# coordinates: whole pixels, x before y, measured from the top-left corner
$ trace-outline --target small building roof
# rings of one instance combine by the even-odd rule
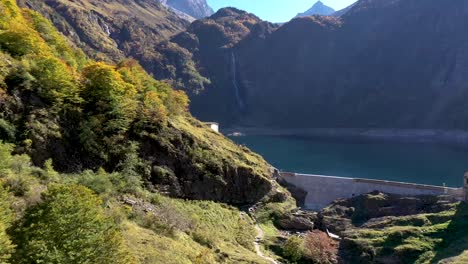
[[[211,125],[218,125],[219,127],[219,123],[215,122],[203,122],[204,124]]]

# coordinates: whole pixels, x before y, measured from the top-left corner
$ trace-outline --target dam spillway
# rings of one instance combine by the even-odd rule
[[[418,196],[419,195],[447,195],[459,200],[464,200],[465,190],[468,188],[454,188],[439,186],[428,185],[400,182],[368,179],[350,178],[330,176],[281,172],[280,175],[281,179],[294,186],[307,192],[304,205],[305,209],[314,210],[319,210],[327,206],[334,201],[338,199],[346,199],[375,191],[400,195]],[[468,182],[465,182],[465,187],[468,186]],[[465,181],[467,181],[467,175],[465,175]]]

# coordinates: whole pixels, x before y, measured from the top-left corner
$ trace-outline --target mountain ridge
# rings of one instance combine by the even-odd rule
[[[462,70],[468,61],[462,47],[468,43],[467,39],[458,34],[468,18],[465,4],[454,1],[442,5],[436,1],[400,1],[360,0],[346,14],[338,18],[318,16],[298,18],[273,29],[265,30],[265,21],[254,21],[253,30],[229,49],[224,49],[224,55],[213,56],[208,54],[198,56],[197,61],[204,69],[210,69],[210,65],[228,65],[223,72],[230,72],[231,52],[236,55],[238,89],[232,83],[233,75],[207,70],[207,77],[215,82],[200,97],[192,96],[194,114],[204,119],[217,120],[230,126],[250,127],[255,126],[275,128],[294,127],[326,127],[347,128],[352,127],[418,129],[468,129],[464,111],[458,111],[467,92],[463,87],[464,77]],[[212,106],[215,101],[226,114],[210,113],[208,107],[202,107],[209,102]],[[234,90],[239,91],[244,107],[239,107],[235,99]],[[192,31],[200,40],[219,38],[216,34],[202,36]],[[435,32],[429,29],[430,25],[439,29]],[[433,43],[430,45],[420,45],[420,43]]]
[[[146,12],[138,8],[145,0],[72,1],[48,0],[30,8],[19,8],[14,0],[0,0],[0,212],[0,263],[111,263],[115,264],[192,263],[240,263],[259,264],[273,261],[311,263],[384,263],[453,261],[465,264],[467,256],[468,205],[444,197],[402,197],[377,192],[337,201],[318,213],[301,211],[287,190],[278,185],[279,175],[262,157],[228,139],[191,116],[188,110],[189,100],[184,92],[174,89],[166,82],[156,80],[134,59],[111,58],[110,53],[94,54],[104,46],[92,46],[103,40],[110,50],[125,52],[125,45],[147,45],[151,48],[163,45],[181,45],[165,52],[186,52],[210,73],[221,73],[209,89],[231,85],[234,105],[244,116],[256,108],[249,100],[257,85],[246,80],[260,68],[270,70],[262,77],[271,79],[271,89],[283,86],[275,67],[288,57],[274,52],[286,45],[292,52],[300,40],[320,52],[326,51],[334,35],[329,32],[338,30],[345,24],[341,19],[317,16],[297,19],[282,27],[263,21],[251,14],[235,9],[224,9],[210,18],[193,22],[187,31],[168,30],[169,35],[160,40],[161,35],[142,37],[158,27],[132,17],[121,21],[112,20],[116,10]],[[154,12],[163,12],[163,23],[169,23],[168,17],[180,20],[166,9],[149,5]],[[307,192],[289,185],[299,202],[304,202]],[[90,48],[86,53],[73,44],[74,34]],[[343,237],[339,244],[327,235],[329,229]],[[308,34],[328,40],[318,44],[306,38]],[[125,32],[127,42],[108,36]],[[218,97],[219,108],[210,107],[212,113],[222,109],[224,97]],[[163,53],[152,62],[165,61],[171,54]],[[99,39],[86,39],[94,29]],[[352,10],[348,16],[362,16],[361,11]],[[287,64],[279,65],[292,72],[298,70]],[[254,61],[274,54],[270,61]],[[68,39],[55,28],[54,24],[62,28]],[[32,9],[44,12],[51,21]],[[268,42],[275,46],[264,52]],[[265,93],[260,89],[258,96],[268,97]],[[291,37],[279,43],[284,35]]]
[[[319,0],[309,9],[306,11],[302,13],[298,13],[295,17],[295,18],[308,16],[315,15],[323,15],[328,16],[326,15],[331,15],[336,12],[335,11],[334,9],[326,5],[322,2]]]
[[[141,65],[157,79],[169,82],[176,88],[182,88],[188,91],[193,90],[201,90],[209,81],[198,73],[190,52],[176,45],[169,41],[171,37],[185,30],[190,23],[167,8],[158,1],[150,0],[113,0],[112,3],[95,0],[81,0],[73,2],[61,0],[50,0],[46,1],[32,0],[19,0],[19,4],[37,11],[52,21],[58,29],[62,33],[92,58],[116,63],[124,58],[129,57],[137,59]]]

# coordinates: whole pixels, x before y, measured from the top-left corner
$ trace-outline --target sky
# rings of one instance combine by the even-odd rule
[[[262,19],[272,22],[287,22],[299,13],[306,11],[315,4],[318,0],[207,0],[210,6],[216,11],[221,8],[230,6],[247,11],[256,15]],[[344,8],[355,2],[357,0],[320,0],[325,4],[337,10]]]

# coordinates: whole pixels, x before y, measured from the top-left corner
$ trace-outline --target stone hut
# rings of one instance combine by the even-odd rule
[[[204,124],[211,128],[213,130],[217,132],[219,132],[219,123],[213,122],[204,122]]]

